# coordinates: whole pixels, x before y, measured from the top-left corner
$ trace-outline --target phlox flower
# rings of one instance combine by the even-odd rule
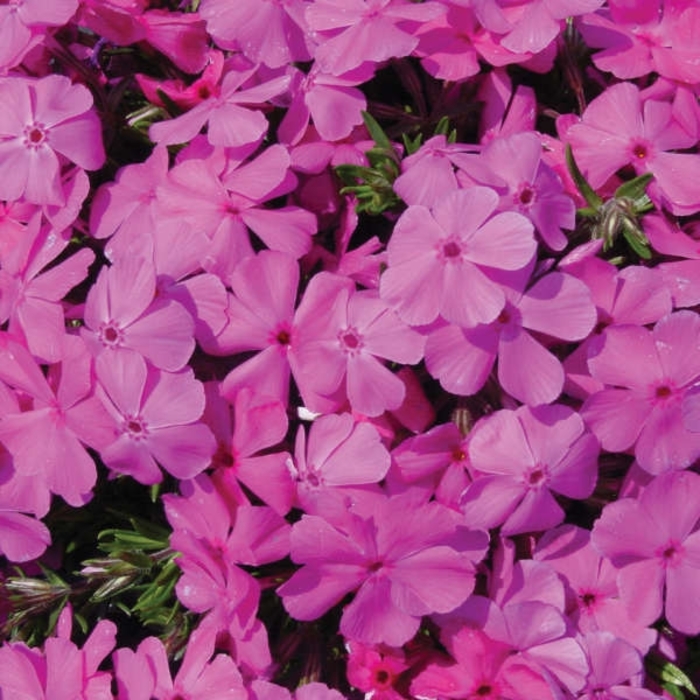
[[[64,312],[60,302],[67,293],[87,276],[88,269],[96,257],[90,249],[83,248],[61,262],[46,269],[69,246],[69,235],[59,233],[47,226],[40,226],[41,217],[37,214],[32,219],[22,236],[3,259],[0,271],[0,324],[9,320],[8,329],[16,337],[25,341],[28,349],[37,359],[48,364],[59,361],[63,355],[63,339],[65,335]]]
[[[506,697],[510,700],[553,700],[557,697],[550,681],[536,670],[531,668],[519,658],[509,644],[492,639],[481,630],[467,623],[456,629],[441,629],[441,640],[450,652],[450,656],[435,654],[411,683],[411,694],[415,697],[437,697],[449,699],[486,700],[500,700]]]
[[[217,382],[206,382],[205,387],[207,402],[202,420],[211,428],[217,442],[217,450],[212,459],[213,479],[220,492],[233,502],[247,503],[248,499],[241,487],[241,483],[277,512],[283,515],[287,513],[292,505],[294,488],[287,468],[288,452],[271,452],[272,448],[283,440],[288,428],[288,422],[285,405],[275,397],[268,396],[245,386],[231,393],[229,403],[221,393]]]
[[[345,644],[348,651],[347,674],[348,680],[352,686],[363,692],[372,699],[379,700],[401,700],[405,695],[407,679],[401,675],[410,668],[410,663],[402,649],[395,649],[388,647],[365,645],[351,639]]]
[[[645,325],[654,323],[672,311],[673,305],[669,286],[658,268],[649,268],[633,265],[620,269],[594,255],[587,255],[580,259],[564,260],[559,264],[559,269],[580,279],[588,287],[597,311],[598,321],[592,334],[581,342],[563,363],[567,375],[565,387],[566,393],[584,399],[590,394],[605,387],[601,384],[589,375],[587,363],[589,348],[596,336],[609,326],[623,324]]]
[[[429,74],[438,79],[457,82],[465,80],[479,73],[480,68],[473,40],[474,34],[478,31],[479,25],[472,8],[448,5],[446,14],[430,21],[422,23],[416,34],[420,41],[414,52],[421,58],[421,65]]]
[[[99,118],[93,110],[92,96],[85,86],[71,83],[68,78],[54,74],[36,79],[13,76],[0,79],[0,200],[15,200],[23,197],[30,203],[63,205],[65,196],[61,182],[61,169],[64,164],[73,163],[86,170],[95,170],[101,167],[105,159]]]
[[[318,515],[305,515],[293,527],[291,537],[291,556],[296,563],[304,565],[277,590],[288,612],[296,619],[314,620],[339,602],[348,593],[357,591],[353,600],[343,611],[339,630],[345,637],[368,644],[384,643],[393,646],[401,646],[416,633],[423,615],[453,610],[469,596],[474,584],[474,565],[486,551],[488,537],[483,531],[468,531],[459,525],[455,512],[437,503],[411,504],[410,495],[390,497],[368,496],[354,510],[337,513],[333,523]]]
[[[401,161],[401,173],[393,183],[393,190],[409,205],[422,205],[430,208],[437,204],[438,200],[450,192],[458,189],[458,181],[454,171],[454,162],[457,158],[456,154],[475,149],[474,147],[461,144],[448,144],[444,135],[436,135],[425,142],[418,150]]]
[[[698,47],[694,38],[700,19],[700,10],[692,0],[675,0],[671,2],[653,0],[645,2],[609,2],[607,7],[581,18],[579,28],[587,45],[599,50],[592,55],[592,62],[602,71],[610,72],[619,78],[628,80],[655,73],[675,81],[690,83],[696,83],[700,78],[698,71]]]
[[[499,200],[497,192],[485,186],[450,192],[436,204],[432,211],[421,205],[410,206],[399,218],[387,247],[389,268],[381,275],[380,296],[393,306],[403,321],[412,325],[429,324],[441,316],[447,320],[468,327],[493,321],[503,309],[506,301],[502,288],[484,273],[490,269],[518,270],[525,267],[533,257],[536,249],[532,224],[520,214],[513,212],[495,213]]]
[[[392,452],[392,469],[388,481],[391,488],[394,479],[403,484],[426,483],[438,502],[457,508],[459,507],[459,496],[471,481],[467,471],[468,463],[467,438],[463,437],[455,423],[451,422],[435,426],[426,431],[403,440]]]
[[[96,700],[111,697],[112,672],[97,670],[103,661],[114,647],[117,629],[115,623],[100,619],[81,649],[70,640],[72,611],[69,605],[61,613],[54,636],[48,638],[44,643],[43,649],[27,647],[23,642],[12,642],[0,646],[0,695],[4,698],[18,698],[36,700],[52,700],[56,698],[84,698],[88,700]]]
[[[566,524],[545,533],[538,543],[533,555],[536,561],[545,562],[561,575],[566,584],[566,613],[583,634],[606,631],[635,646],[642,654],[646,654],[657,638],[657,632],[638,621],[633,610],[629,610],[618,590],[617,571],[608,558],[601,555],[590,543],[590,531],[573,525]]]
[[[140,700],[147,697],[156,700],[174,700],[181,697],[190,700],[247,700],[248,696],[241,674],[232,658],[228,655],[215,653],[216,636],[210,628],[200,626],[190,635],[181,665],[175,677],[171,675],[168,653],[162,642],[157,637],[148,637],[141,642],[135,652],[127,648],[121,648],[115,651],[113,658],[119,700]]]
[[[339,415],[329,414],[321,416],[312,423],[307,440],[303,426],[299,427],[296,437],[294,457],[288,464],[291,475],[296,482],[298,503],[305,512],[314,513],[314,499],[324,497],[330,491],[343,493],[342,487],[377,483],[383,479],[390,467],[390,455],[382,444],[378,430],[368,423],[356,423],[349,413]]]
[[[217,45],[224,49],[241,50],[246,57],[256,63],[262,63],[272,68],[277,68],[297,62],[308,61],[311,57],[309,49],[309,36],[304,17],[304,11],[308,3],[304,0],[265,1],[261,3],[256,0],[240,0],[235,3],[230,3],[225,0],[204,0],[199,7],[200,14],[207,23],[207,29]]]
[[[640,467],[652,474],[689,467],[700,454],[700,436],[684,428],[682,413],[683,400],[687,391],[700,377],[700,360],[697,349],[700,339],[700,319],[696,313],[684,309],[662,317],[651,330],[635,325],[610,326],[590,344],[588,366],[591,376],[606,387],[588,396],[580,413],[608,452],[621,452],[632,449]]]
[[[623,640],[617,638],[608,632],[590,632],[583,637],[583,642],[591,670],[587,678],[586,685],[577,697],[581,700],[597,700],[603,696],[608,700],[656,700],[660,697],[651,691],[641,687],[644,671],[642,658],[639,651]]]
[[[156,295],[156,271],[152,260],[140,255],[121,257],[113,266],[103,268],[87,296],[84,311],[85,325],[81,334],[96,355],[105,353],[115,356],[123,352],[134,351],[142,355],[156,367],[170,371],[177,371],[184,367],[194,349],[194,321],[185,308],[171,299],[159,299]]]
[[[676,149],[686,149],[695,145],[696,137],[683,130],[674,116],[669,102],[650,99],[643,101],[638,88],[630,83],[619,83],[608,88],[588,105],[580,121],[566,130],[563,140],[570,143],[579,166],[595,189],[600,187],[617,171],[625,166],[631,166],[637,174],[651,173],[655,176],[649,192],[657,187],[663,203],[676,215],[693,214],[700,206],[700,197],[692,184],[700,178],[700,155],[693,153],[675,153]]]
[[[79,4],[78,0],[60,0],[50,3],[45,3],[40,0],[15,0],[0,7],[0,73],[18,65],[28,50],[40,42],[43,38],[43,33],[49,27],[60,26],[68,22],[77,9]]]
[[[282,145],[271,145],[253,160],[226,162],[219,152],[205,159],[194,158],[181,162],[170,171],[168,182],[158,189],[161,221],[173,224],[187,222],[194,229],[204,231],[211,242],[202,252],[202,265],[205,270],[218,275],[224,282],[228,283],[235,267],[243,258],[253,255],[249,229],[269,248],[287,253],[298,259],[310,250],[312,236],[317,230],[316,219],[312,213],[293,205],[272,209],[264,206],[265,202],[277,198],[293,189],[295,181],[290,171],[290,156]]]
[[[281,142],[295,144],[300,141],[311,119],[320,137],[328,141],[338,141],[348,137],[356,126],[362,124],[361,112],[367,108],[366,97],[355,86],[372,78],[373,71],[371,66],[364,65],[352,71],[336,76],[321,72],[315,65],[306,76],[298,70],[293,75],[290,90],[292,97],[278,130],[278,136]]]
[[[317,274],[307,288],[297,313],[297,322],[300,328],[298,352],[299,376],[297,382],[308,407],[316,411],[315,399],[307,391],[342,402],[345,395],[353,410],[368,416],[378,416],[387,409],[397,409],[404,400],[405,390],[403,382],[381,362],[380,358],[404,364],[416,364],[423,356],[424,338],[400,320],[394,311],[373,290],[355,291],[353,282],[346,278],[337,278],[329,273],[323,272]],[[328,286],[338,286],[334,296],[327,296]]]
[[[478,156],[459,157],[458,164],[478,181],[484,167],[493,174],[483,183],[494,187],[501,196],[500,209],[519,212],[531,220],[540,237],[550,249],[560,251],[566,247],[568,240],[562,229],[572,230],[575,226],[575,201],[564,192],[563,185],[552,168],[542,160],[543,148],[542,142],[535,132],[526,132],[493,138]],[[470,170],[469,165],[477,167],[475,173]]]
[[[480,143],[488,143],[497,136],[505,136],[522,132],[534,131],[537,103],[533,89],[525,84],[514,87],[510,78],[504,69],[496,69],[486,75],[478,90],[477,97],[483,104],[480,121]]]
[[[4,333],[0,343],[0,379],[24,394],[23,410],[12,410],[0,417],[0,440],[12,455],[14,467],[18,474],[34,478],[38,492],[43,485],[75,507],[88,502],[97,478],[94,460],[86,451],[85,444],[98,450],[110,441],[109,417],[93,394],[92,364],[90,356],[81,340],[73,337],[66,343],[65,354],[61,363],[53,364],[46,378],[28,350]]]
[[[43,523],[29,515],[29,512],[38,517],[43,517],[49,511],[50,495],[47,487],[41,485],[33,475],[25,476],[15,470],[12,457],[0,441],[0,553],[12,562],[21,562],[30,561],[39,557],[51,542],[51,533]],[[18,401],[14,392],[0,382],[0,416],[19,412]]]
[[[484,27],[495,33],[503,35],[500,39],[501,46],[515,53],[537,53],[543,50],[555,39],[562,29],[564,20],[571,16],[583,15],[596,10],[603,4],[604,0],[533,0],[529,2],[511,2],[507,0],[478,0],[474,3],[477,16]]]
[[[348,72],[367,60],[376,63],[392,58],[409,55],[418,44],[418,39],[411,31],[411,26],[435,18],[445,12],[443,6],[435,2],[428,2],[417,5],[405,0],[317,0],[308,5],[305,14],[309,29],[314,33],[319,44],[314,53],[315,61],[323,71],[338,75]]]
[[[625,498],[605,505],[601,516],[594,525],[591,540],[594,546],[618,568],[618,583],[621,595],[630,612],[641,624],[651,624],[663,614],[674,629],[689,635],[697,634],[700,629],[700,613],[692,592],[697,590],[700,583],[700,534],[697,529],[700,518],[700,476],[689,471],[664,473],[651,481],[638,498]]]
[[[101,354],[95,361],[98,383],[97,394],[113,420],[113,442],[99,451],[103,460],[112,470],[133,476],[139,483],[152,484],[161,481],[162,474],[158,464],[175,477],[182,479],[192,478],[208,466],[216,448],[215,441],[209,428],[198,421],[204,411],[205,399],[202,383],[195,380],[191,368],[186,368],[176,373],[164,372],[147,366],[145,360],[136,352],[125,350],[119,353]]]
[[[261,105],[285,91],[289,84],[289,76],[281,76],[248,88],[241,88],[256,72],[257,66],[241,71],[230,70],[223,78],[220,85],[209,99],[204,100],[182,115],[170,120],[155,123],[150,127],[149,136],[156,144],[170,145],[188,142],[198,134],[204,125],[208,123],[207,138],[212,145],[232,147],[255,146],[261,141],[268,128],[267,120],[257,106]]]
[[[429,334],[426,343],[426,365],[430,373],[439,380],[444,388],[453,393],[464,395],[476,393],[484,384],[498,356],[498,378],[501,385],[511,396],[530,405],[553,402],[559,396],[564,385],[565,375],[561,362],[532,333],[542,333],[548,336],[572,341],[585,339],[595,325],[596,313],[586,284],[569,275],[558,272],[552,272],[543,276],[524,292],[518,290],[519,285],[502,287],[506,301],[503,309],[494,321],[471,328],[461,328],[454,324],[438,327]]]
[[[544,405],[533,408],[523,406],[515,410],[500,410],[480,420],[471,433],[468,448],[474,479],[462,495],[461,502],[466,521],[476,527],[491,528],[502,524],[501,532],[506,535],[545,530],[562,522],[565,513],[554,498],[554,492],[575,499],[587,498],[594,490],[597,474],[598,441],[585,428],[583,421],[576,412],[562,405]]]

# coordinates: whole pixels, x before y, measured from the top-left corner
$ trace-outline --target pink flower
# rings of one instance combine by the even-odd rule
[[[100,451],[102,459],[113,470],[133,476],[139,483],[150,484],[159,482],[163,477],[158,464],[175,477],[182,479],[192,478],[208,466],[217,446],[208,427],[198,421],[204,410],[205,397],[201,383],[195,380],[191,369],[187,368],[176,373],[162,372],[147,366],[143,358],[133,351],[125,350],[119,353],[109,354],[102,353],[96,360],[96,370],[99,382],[98,395],[113,420],[114,442]]]
[[[72,85],[65,76],[49,75],[39,79],[22,78],[15,76],[0,79],[0,199],[15,200],[23,196],[27,201],[39,204],[64,204],[65,198],[60,178],[62,165],[73,163],[86,170],[95,170],[101,167],[105,159],[101,135],[101,124],[94,110],[91,93],[82,85]]]
[[[294,459],[289,465],[292,477],[297,483],[297,497],[302,509],[312,513],[315,498],[333,494],[342,497],[343,487],[377,483],[383,479],[390,466],[390,455],[381,442],[378,430],[368,423],[356,423],[349,413],[339,415],[329,414],[321,416],[312,423],[307,443],[304,429],[301,425],[297,432]]]
[[[460,328],[454,324],[438,328],[429,334],[426,345],[426,365],[429,371],[450,392],[462,395],[474,394],[483,386],[498,356],[498,378],[501,385],[511,396],[530,405],[548,403],[557,399],[564,385],[565,374],[560,360],[536,339],[533,333],[541,333],[551,337],[569,340],[582,340],[589,334],[595,323],[596,315],[587,286],[571,276],[556,271],[543,276],[524,292],[518,292],[518,286],[503,288],[506,299],[505,307],[491,324],[480,324],[473,328]]]
[[[444,7],[434,2],[416,4],[403,0],[318,0],[307,7],[305,16],[310,30],[316,34],[320,43],[314,53],[314,58],[323,71],[338,75],[348,72],[367,60],[377,63],[391,58],[405,56],[411,53],[418,43],[418,39],[411,33],[410,26],[435,18],[444,12]]]
[[[641,326],[629,325],[610,326],[590,346],[588,365],[592,377],[605,385],[604,389],[589,396],[583,405],[581,414],[606,451],[621,452],[633,448],[640,467],[653,474],[689,467],[700,454],[700,435],[691,432],[683,426],[682,406],[685,393],[700,377],[700,360],[697,349],[700,339],[700,319],[695,312],[682,310],[664,316],[651,331]]]
[[[642,492],[638,498],[626,498],[607,504],[593,528],[591,543],[619,569],[618,582],[621,594],[630,611],[641,624],[652,624],[663,613],[672,627],[688,635],[696,635],[700,630],[700,610],[695,603],[693,593],[700,584],[700,570],[697,565],[700,554],[700,533],[697,528],[700,517],[700,476],[689,471],[665,473],[655,478]]]
[[[399,218],[387,247],[389,264],[380,281],[380,296],[394,306],[400,317],[407,323],[414,325],[431,323],[440,315],[447,320],[469,327],[493,321],[503,309],[505,302],[504,291],[484,273],[490,269],[516,270],[525,267],[533,257],[536,249],[532,224],[520,214],[514,212],[494,213],[498,204],[498,196],[494,190],[484,187],[473,187],[448,194],[435,205],[432,212],[420,205],[410,206]]]
[[[607,88],[603,93],[589,104],[580,121],[569,128],[564,137],[571,145],[578,164],[594,188],[600,187],[617,171],[625,166],[631,166],[637,174],[652,173],[663,202],[675,214],[692,214],[700,207],[700,197],[692,183],[700,179],[700,155],[693,153],[677,153],[672,151],[686,149],[695,145],[696,138],[684,131],[674,117],[670,103],[650,99],[643,102],[638,88],[630,83],[621,83]]]
[[[149,131],[150,138],[155,142],[166,146],[190,141],[198,134],[204,125],[208,124],[207,138],[211,144],[231,147],[254,146],[261,141],[268,127],[267,121],[260,109],[252,109],[281,94],[288,87],[289,78],[285,75],[254,86],[242,89],[242,85],[255,74],[257,66],[243,71],[231,71],[224,76],[220,87],[212,97],[198,104],[184,114],[173,119],[153,124]]]
[[[467,522],[476,527],[490,528],[503,524],[501,532],[506,535],[545,530],[562,522],[565,513],[554,498],[553,492],[572,498],[582,499],[592,495],[597,477],[597,461],[599,450],[597,440],[587,431],[580,416],[571,409],[561,405],[544,405],[533,408],[524,406],[514,411],[500,410],[481,420],[475,427],[470,437],[469,452],[472,467],[478,474],[462,495],[461,503]]]
[[[81,649],[70,641],[71,627],[71,610],[69,605],[61,613],[57,627],[57,634],[45,640],[43,649],[30,648],[21,642],[11,642],[0,647],[0,693],[3,698],[30,698],[34,700],[50,700],[54,698],[81,698],[94,699],[111,697],[112,673],[97,670],[115,645],[116,625],[107,619],[99,621]]]
[[[117,355],[126,351],[137,351],[157,367],[174,372],[184,367],[194,349],[194,323],[190,314],[178,302],[156,298],[156,272],[153,262],[140,255],[122,257],[112,266],[103,268],[87,296],[84,313],[85,321],[83,336],[95,354]]]
[[[247,58],[256,63],[262,63],[272,68],[277,68],[297,62],[308,61],[311,57],[308,46],[309,36],[304,17],[304,10],[308,4],[305,0],[266,1],[261,3],[256,0],[239,0],[233,4],[225,0],[204,0],[199,7],[201,16],[207,23],[207,28],[217,45],[225,49],[241,50]]]
[[[190,700],[247,700],[248,696],[241,674],[232,658],[225,654],[215,654],[216,636],[210,628],[200,626],[190,636],[181,666],[173,679],[171,673],[168,655],[162,642],[157,637],[148,637],[141,642],[136,652],[126,648],[119,648],[114,655],[115,674],[120,700],[140,700],[147,697],[156,700],[167,700],[186,697]]]
[[[367,416],[378,416],[387,409],[399,408],[405,395],[405,388],[400,379],[381,362],[380,358],[396,362],[414,364],[422,358],[424,341],[422,336],[402,322],[390,307],[371,290],[355,292],[352,281],[337,278],[329,273],[322,272],[317,274],[307,288],[297,314],[299,329],[299,346],[297,352],[299,371],[297,382],[309,408],[315,410],[314,400],[306,391],[340,401],[346,395],[352,409]],[[324,293],[324,286],[333,284],[338,279],[337,293],[331,297]]]
[[[340,625],[341,633],[351,639],[370,644],[383,643],[398,647],[408,641],[417,631],[423,615],[453,610],[469,596],[474,583],[474,564],[485,554],[488,536],[482,531],[468,532],[459,526],[455,512],[435,503],[414,504],[407,496],[383,497],[367,497],[354,511],[343,511],[336,523],[315,515],[305,515],[293,526],[291,538],[291,556],[295,562],[303,565],[278,591],[288,612],[297,619],[314,620],[340,601],[348,593],[357,591],[353,600],[344,610]]]

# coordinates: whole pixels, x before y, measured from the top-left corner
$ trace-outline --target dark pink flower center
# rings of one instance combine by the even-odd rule
[[[635,157],[639,160],[645,160],[648,156],[648,149],[646,145],[641,143],[638,143],[633,146],[633,153]]]
[[[46,130],[42,124],[35,123],[26,127],[24,133],[24,142],[27,147],[35,149],[42,145],[46,139]]]
[[[656,554],[662,561],[662,565],[665,567],[675,567],[681,564],[684,552],[682,544],[674,540],[671,540],[657,550]]]
[[[526,471],[525,480],[528,486],[533,487],[537,487],[546,481],[548,475],[547,472],[546,466],[538,464]]]
[[[536,194],[534,188],[528,184],[523,184],[520,188],[517,194],[517,201],[520,205],[524,207],[528,207],[534,202]]]
[[[124,432],[128,434],[131,439],[138,440],[144,439],[148,432],[146,423],[140,416],[125,416],[123,427]]]
[[[457,242],[453,241],[449,241],[443,245],[443,253],[446,258],[450,259],[454,259],[458,258],[461,254],[461,248]]]
[[[282,329],[277,333],[276,338],[277,343],[281,345],[289,345],[291,341],[291,335],[288,330]]]
[[[115,347],[120,345],[123,340],[123,334],[121,330],[115,322],[111,321],[106,324],[104,324],[100,327],[99,334],[100,341],[106,346]]]
[[[669,386],[663,385],[656,388],[655,393],[656,397],[660,399],[667,398],[673,394],[672,390]]]
[[[388,690],[394,681],[394,674],[387,669],[381,666],[376,666],[373,670],[373,681],[372,685],[378,690]]]
[[[491,695],[493,689],[490,684],[486,683],[482,684],[475,690],[474,695],[477,697],[487,697]]]
[[[347,354],[356,355],[363,346],[363,340],[361,334],[353,327],[348,327],[348,328],[341,330],[338,335],[339,340],[342,348]]]
[[[593,591],[587,591],[580,594],[579,597],[582,607],[589,609],[593,608],[597,600],[597,596]]]

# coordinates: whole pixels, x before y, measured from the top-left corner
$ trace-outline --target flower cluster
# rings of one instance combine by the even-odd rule
[[[362,697],[378,700],[655,700],[690,695],[700,659],[700,181],[700,5],[692,0],[13,0],[0,4],[0,698],[327,700]]]

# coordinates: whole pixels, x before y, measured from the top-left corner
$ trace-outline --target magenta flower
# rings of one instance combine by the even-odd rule
[[[405,322],[414,325],[431,323],[440,315],[447,320],[468,327],[493,321],[503,309],[506,301],[502,288],[484,273],[491,269],[517,270],[526,267],[536,250],[532,224],[520,214],[514,212],[494,213],[500,201],[495,191],[485,187],[472,187],[448,194],[435,205],[432,212],[420,205],[410,206],[400,217],[387,247],[389,264],[380,281],[380,293],[383,299],[392,304]]]
[[[700,533],[697,528],[700,518],[700,476],[689,471],[665,473],[655,478],[642,492],[639,498],[626,498],[607,504],[593,528],[592,543],[600,551],[619,569],[618,579],[621,595],[631,613],[641,624],[650,624],[657,620],[663,612],[670,625],[679,631],[692,636],[700,631],[700,610],[696,604],[693,593],[700,584]]]
[[[638,88],[630,83],[621,83],[607,88],[603,93],[589,104],[580,121],[569,128],[564,137],[571,145],[578,164],[594,188],[600,187],[617,171],[625,166],[631,166],[637,174],[652,173],[663,201],[674,214],[692,214],[700,207],[700,196],[693,185],[700,177],[700,155],[693,153],[677,153],[673,151],[686,149],[695,145],[696,137],[684,130],[674,116],[671,103],[648,99],[643,101]]]
[[[153,368],[148,368],[143,358],[133,351],[125,350],[119,353],[101,354],[96,361],[96,370],[99,382],[98,395],[106,409],[112,415],[114,442],[100,451],[102,459],[113,470],[133,476],[139,483],[150,484],[159,482],[163,477],[159,465],[177,478],[185,479],[194,477],[208,466],[217,446],[209,428],[198,421],[204,411],[205,399],[203,387],[194,377],[190,367],[176,373],[162,372]]]
[[[20,642],[7,643],[0,647],[0,695],[4,698],[25,698],[35,700],[47,700],[51,698],[75,698],[98,699],[111,697],[112,673],[98,669],[115,645],[116,625],[107,619],[99,621],[81,649],[71,642],[71,609],[69,605],[61,613],[57,627],[57,633],[45,641],[43,649],[31,648]]]
[[[190,314],[178,303],[169,299],[165,300],[156,297],[156,272],[153,262],[139,255],[121,257],[112,267],[104,267],[88,294],[85,305],[85,327],[81,333],[95,354],[107,353],[115,356],[126,351],[136,351],[151,362],[156,367],[174,372],[185,366],[194,349],[194,323]]]
[[[333,284],[337,278],[329,273],[321,272],[313,278],[319,282],[308,286],[297,314],[299,330],[298,363],[300,376],[295,376],[305,399],[307,390],[322,396],[342,399],[346,395],[352,409],[367,416],[378,416],[387,409],[397,409],[404,400],[405,390],[403,382],[381,362],[380,358],[405,364],[415,364],[423,357],[424,338],[402,322],[394,311],[372,290],[355,292],[351,280],[346,285],[341,278],[338,283],[343,285],[332,298],[324,293],[324,286]],[[315,411],[315,406],[307,400],[307,406]]]
[[[329,414],[321,416],[312,423],[307,442],[304,428],[300,426],[296,437],[294,461],[290,460],[289,469],[297,487],[297,499],[303,510],[309,513],[313,512],[314,500],[325,495],[342,494],[343,489],[339,487],[378,483],[385,477],[390,465],[390,455],[381,442],[378,430],[368,423],[356,423],[349,413],[339,415]]]
[[[368,61],[376,63],[395,57],[407,56],[417,46],[418,40],[411,31],[412,26],[418,27],[419,23],[433,19],[444,13],[444,8],[439,3],[431,2],[417,4],[402,0],[318,0],[307,6],[305,16],[309,29],[315,33],[320,44],[314,52],[314,58],[323,71],[338,75],[345,73]]]
[[[473,589],[475,564],[485,553],[488,539],[486,533],[479,531],[468,532],[458,525],[458,515],[435,502],[416,505],[407,496],[383,497],[368,497],[353,511],[341,511],[338,522],[331,522],[317,515],[305,515],[293,526],[291,538],[291,556],[295,562],[303,565],[278,591],[288,612],[297,619],[314,620],[341,601],[347,593],[357,591],[353,600],[344,610],[339,629],[345,637],[369,644],[383,643],[400,647],[417,632],[422,615],[452,611],[467,598]]]
[[[170,145],[188,142],[198,134],[204,125],[208,123],[207,138],[211,144],[232,147],[255,146],[261,141],[268,127],[267,120],[258,106],[279,95],[288,87],[290,77],[282,76],[254,86],[242,89],[242,85],[256,73],[257,67],[242,71],[231,71],[224,76],[220,87],[213,96],[197,105],[184,114],[173,119],[156,123],[151,126],[149,133],[151,139],[158,144]]]
[[[613,452],[621,452],[632,449],[641,467],[652,474],[689,467],[700,454],[700,435],[685,429],[682,414],[682,404],[687,390],[700,379],[700,358],[696,350],[700,342],[700,319],[695,312],[681,310],[665,316],[650,330],[640,326],[628,325],[610,326],[590,346],[588,365],[592,377],[606,387],[588,397],[582,407],[582,416],[600,441],[604,449]]]
[[[305,0],[285,0],[281,2],[267,2],[261,3],[256,0],[239,0],[233,4],[225,0],[203,0],[199,9],[202,18],[206,21],[208,30],[217,45],[225,49],[241,50],[246,57],[256,63],[262,63],[272,68],[277,68],[297,62],[309,60],[311,56],[308,48],[309,36],[304,17],[304,10],[308,4]]]
[[[481,420],[474,428],[469,443],[469,454],[472,467],[478,474],[462,495],[462,508],[468,523],[476,527],[490,528],[503,524],[501,532],[506,535],[545,530],[562,522],[565,513],[554,498],[553,492],[572,498],[582,499],[592,495],[597,477],[597,461],[599,450],[597,440],[587,431],[579,415],[567,407],[560,405],[544,405],[534,408],[523,406],[516,410],[500,410]]]
[[[96,113],[92,111],[93,101],[90,92],[82,85],[73,85],[65,76],[49,75],[38,79],[23,78],[15,76],[0,79],[0,200],[16,200],[23,196],[27,201],[38,204],[64,204],[65,196],[61,183],[61,169],[64,164],[73,163],[86,170],[95,170],[101,167],[105,159],[100,122]]]
[[[135,700],[148,697],[154,700],[168,700],[185,697],[191,700],[247,700],[248,696],[241,674],[233,659],[225,654],[215,654],[216,635],[208,628],[199,626],[190,636],[181,666],[173,679],[171,673],[168,655],[162,642],[157,637],[149,637],[143,640],[135,652],[127,648],[120,648],[114,654],[115,675],[120,699]]]
[[[449,392],[469,396],[482,388],[498,356],[498,378],[501,385],[511,396],[531,406],[555,401],[563,389],[565,376],[561,362],[532,333],[538,333],[571,341],[584,339],[594,327],[596,312],[585,284],[571,276],[556,271],[543,276],[522,293],[510,287],[503,288],[506,299],[505,307],[493,322],[469,328],[461,328],[453,324],[438,328],[429,334],[426,344],[426,365],[429,371]]]

